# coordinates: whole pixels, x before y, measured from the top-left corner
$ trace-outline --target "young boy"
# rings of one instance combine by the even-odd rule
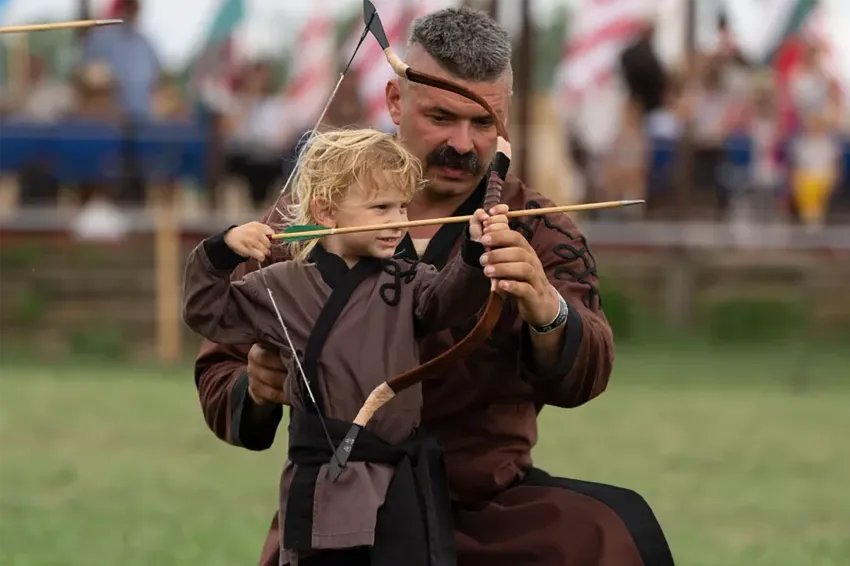
[[[261,342],[278,348],[289,370],[284,390],[291,406],[289,455],[281,482],[279,507],[283,552],[281,564],[410,564],[426,566],[454,564],[453,533],[440,451],[418,431],[422,400],[420,386],[407,388],[376,413],[356,442],[376,447],[375,458],[357,462],[353,452],[343,474],[334,483],[326,475],[333,449],[339,444],[369,393],[380,383],[420,365],[417,338],[468,320],[486,303],[492,285],[479,264],[484,249],[478,241],[485,232],[508,229],[505,205],[499,205],[491,218],[481,209],[472,218],[461,253],[440,272],[431,266],[394,259],[395,251],[406,231],[395,229],[339,235],[289,244],[292,260],[275,263],[236,282],[229,279],[234,268],[249,257],[262,261],[270,254],[271,227],[255,222],[232,228],[199,244],[188,258],[184,290],[184,320],[193,330],[213,341],[239,346]],[[289,213],[291,223],[342,227],[406,221],[406,205],[423,182],[420,163],[392,136],[371,129],[319,134],[306,150],[294,181],[294,202]],[[292,353],[265,284],[269,286],[296,350]],[[300,368],[311,386],[307,389]]]

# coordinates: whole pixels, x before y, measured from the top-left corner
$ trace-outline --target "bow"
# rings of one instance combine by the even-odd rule
[[[336,451],[329,467],[329,475],[333,482],[339,477],[343,470],[359,433],[368,423],[377,411],[402,391],[443,372],[458,360],[469,355],[490,336],[501,315],[504,303],[502,296],[495,291],[495,280],[486,307],[475,326],[467,336],[442,354],[411,370],[385,381],[372,391],[358,413],[348,433]],[[502,187],[510,165],[511,149],[507,128],[486,100],[463,86],[415,70],[401,60],[391,47],[376,9],[370,0],[364,0],[364,20],[367,29],[379,43],[389,64],[400,78],[424,85],[449,91],[472,100],[484,108],[493,118],[497,132],[497,152],[490,169],[489,181],[483,205],[486,211],[500,203]]]

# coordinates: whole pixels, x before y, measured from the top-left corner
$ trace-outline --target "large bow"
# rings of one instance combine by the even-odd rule
[[[452,364],[469,355],[488,338],[501,316],[504,298],[495,291],[495,284],[487,304],[477,323],[468,335],[445,352],[422,365],[386,381],[372,391],[358,413],[349,432],[334,454],[329,471],[331,479],[336,480],[342,472],[359,433],[368,423],[376,412],[400,392],[425,380],[445,372]],[[417,71],[402,61],[390,46],[376,9],[370,0],[364,0],[364,22],[383,50],[389,64],[400,78],[424,85],[449,91],[465,97],[481,105],[493,118],[497,132],[497,153],[491,166],[488,185],[483,205],[486,211],[500,203],[502,187],[510,165],[511,149],[507,128],[491,106],[483,98],[461,85]]]

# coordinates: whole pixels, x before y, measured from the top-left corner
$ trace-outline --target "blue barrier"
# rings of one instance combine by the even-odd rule
[[[36,166],[53,174],[61,183],[74,183],[116,180],[122,175],[125,159],[131,160],[145,178],[155,181],[163,181],[190,178],[203,185],[206,173],[207,142],[203,129],[197,123],[141,123],[125,128],[97,122],[67,120],[59,123],[39,124],[17,121],[0,121],[0,172],[16,172],[27,166]]]
[[[180,123],[139,123],[128,129],[101,123],[78,120],[67,120],[59,123],[41,124],[16,121],[0,121],[0,172],[16,172],[27,166],[36,166],[50,172],[62,183],[77,183],[91,181],[117,180],[121,176],[125,158],[132,158],[139,171],[149,180],[170,180],[190,178],[203,185],[206,177],[207,143],[202,122]],[[651,154],[649,171],[651,186],[662,187],[669,178],[676,158],[677,141],[658,138],[651,141]],[[747,135],[732,135],[725,141],[726,163],[742,168],[747,166],[752,158],[752,143]],[[850,137],[843,139],[842,186],[850,185]]]
[[[671,167],[675,162],[677,147],[679,142],[674,140],[658,138],[650,141],[651,152],[649,172],[651,186],[659,187],[663,186],[663,180],[668,179],[672,171]],[[724,143],[725,162],[734,167],[742,169],[749,166],[753,156],[752,140],[748,135],[736,134],[727,138]],[[850,136],[844,136],[841,141],[842,148],[841,179],[838,186],[847,187],[850,183]],[[783,154],[788,150],[785,143],[779,149]]]

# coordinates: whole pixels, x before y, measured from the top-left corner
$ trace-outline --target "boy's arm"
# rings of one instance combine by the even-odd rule
[[[483,272],[479,259],[485,250],[484,246],[470,239],[468,229],[460,252],[441,272],[429,265],[418,264],[417,283],[414,287],[416,295],[415,300],[415,315],[420,333],[425,334],[435,332],[466,321],[480,310],[486,302],[491,288],[491,281]]]
[[[222,344],[235,345],[250,345],[263,339],[255,323],[261,314],[265,316],[269,308],[262,299],[255,272],[237,281],[231,281],[231,272],[247,259],[232,251],[224,241],[227,230],[201,242],[188,256],[184,281],[183,317],[186,324],[193,330],[208,340]]]

